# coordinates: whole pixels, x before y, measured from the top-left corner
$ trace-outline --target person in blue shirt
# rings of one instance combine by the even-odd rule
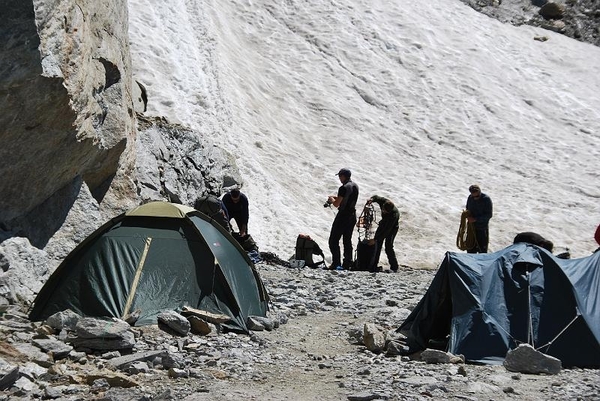
[[[474,223],[476,241],[474,247],[466,251],[469,253],[488,253],[489,233],[489,221],[493,215],[493,207],[491,198],[485,194],[481,192],[479,185],[470,185],[469,190],[470,194],[466,203],[466,209],[470,213],[467,219],[468,223]]]

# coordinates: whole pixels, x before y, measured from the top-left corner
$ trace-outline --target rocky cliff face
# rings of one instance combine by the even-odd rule
[[[131,168],[135,159],[120,160],[127,148],[132,146],[135,140],[134,109],[132,100],[126,2],[116,0],[92,1],[17,1],[5,0],[0,2],[3,13],[0,29],[0,36],[6,44],[0,54],[0,143],[1,175],[0,220],[3,229],[17,231],[28,237],[41,248],[51,234],[59,228],[74,199],[69,195],[79,192],[75,186],[85,183],[97,201],[102,201],[119,169]],[[45,212],[56,219],[42,219],[46,229],[41,229],[38,215]],[[38,209],[43,203],[45,211]]]
[[[204,135],[161,118],[150,120],[142,116],[147,98],[143,87],[132,79],[129,47],[127,2],[118,0],[0,0],[0,38],[5,44],[0,50],[0,198],[0,305],[12,304],[27,305],[60,262],[73,248],[107,220],[145,201],[166,200],[193,206],[197,198],[208,193],[219,194],[222,188],[242,182],[234,159]]]

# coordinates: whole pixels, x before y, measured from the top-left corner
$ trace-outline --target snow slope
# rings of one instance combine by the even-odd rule
[[[130,36],[135,79],[147,86],[149,101],[147,114],[164,116],[210,135],[237,157],[251,205],[249,230],[263,251],[273,251],[283,258],[291,257],[298,233],[311,234],[325,250],[335,212],[322,206],[328,194],[335,194],[339,183],[336,173],[342,167],[349,167],[361,190],[359,212],[369,196],[379,194],[391,198],[401,211],[401,227],[395,244],[400,263],[420,267],[436,267],[448,250],[457,251],[455,240],[469,185],[477,182],[493,200],[495,214],[490,223],[490,250],[504,249],[519,231],[536,231],[555,242],[557,252],[569,247],[574,257],[586,256],[597,247],[592,236],[600,220],[600,175],[599,171],[600,101],[600,48],[534,27],[505,25],[474,11],[457,0],[443,2],[358,0],[354,1],[228,0],[149,2],[130,0]],[[545,42],[533,39],[539,36],[549,37]]]

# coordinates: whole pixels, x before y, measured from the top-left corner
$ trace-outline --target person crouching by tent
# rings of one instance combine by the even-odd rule
[[[392,201],[382,196],[374,195],[367,202],[368,205],[374,202],[380,206],[382,218],[375,233],[374,238],[369,239],[369,245],[375,245],[376,247],[371,261],[369,271],[374,272],[379,271],[378,265],[382,248],[385,243],[385,250],[390,266],[391,272],[397,272],[399,267],[394,248],[394,241],[399,229],[399,211]]]
[[[532,232],[521,232],[516,235],[513,241],[514,244],[521,242],[525,242],[539,246],[549,251],[549,252],[553,252],[553,247],[554,247],[553,243],[545,238],[539,234]]]
[[[234,219],[238,228],[240,237],[244,237],[248,233],[249,205],[248,198],[240,190],[236,188],[225,194],[222,199],[223,203],[228,214],[229,220]]]
[[[489,221],[492,217],[493,213],[493,207],[491,198],[485,194],[481,192],[479,185],[470,185],[469,190],[470,194],[466,203],[466,210],[468,210],[469,214],[467,218],[468,223],[474,223],[476,244],[472,248],[467,250],[468,253],[488,253],[489,233]]]
[[[595,252],[599,252],[600,250],[600,226],[599,224],[595,232],[595,236],[594,237],[599,246],[599,248],[597,248]]]

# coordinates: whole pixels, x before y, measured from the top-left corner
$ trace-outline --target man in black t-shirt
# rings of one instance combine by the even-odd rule
[[[352,245],[352,234],[357,221],[356,212],[356,205],[359,193],[359,188],[351,179],[351,171],[346,168],[342,168],[337,174],[342,185],[339,188],[336,196],[332,195],[328,197],[328,203],[339,209],[332,225],[329,240],[329,246],[332,256],[332,264],[328,267],[331,269],[337,269],[341,268],[348,269],[352,267],[353,260],[352,255],[353,250]],[[343,264],[341,258],[341,252],[339,242],[342,238],[344,250],[343,257]]]

